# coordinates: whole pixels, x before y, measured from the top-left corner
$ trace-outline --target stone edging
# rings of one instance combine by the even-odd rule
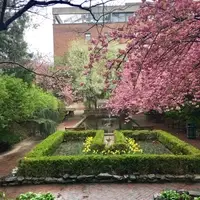
[[[57,178],[55,177],[39,177],[41,178],[33,177],[11,176],[4,177],[0,178],[0,186],[24,185],[31,184],[37,185],[38,184],[50,184],[52,183],[57,184],[61,184],[82,183],[154,183],[175,182],[189,182],[200,183],[200,175],[168,175],[170,174],[165,175],[153,174],[144,175],[136,174],[119,176],[121,175],[113,175],[106,173],[101,173],[97,176],[93,175],[72,175],[66,174],[62,177]]]
[[[85,121],[86,117],[84,117],[73,126],[72,127],[72,128],[76,128],[82,123]]]

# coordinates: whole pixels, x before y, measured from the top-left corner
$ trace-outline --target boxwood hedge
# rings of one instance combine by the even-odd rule
[[[91,150],[103,151],[104,147],[105,149],[104,138],[104,132],[103,130],[99,130],[98,132],[97,130],[95,137],[93,139],[91,146]]]
[[[113,174],[134,174],[132,173],[149,174],[153,173],[158,174],[175,174],[179,175],[184,174],[200,174],[200,150],[182,141],[166,132],[158,130],[154,130],[152,131],[121,131],[126,136],[127,136],[139,139],[146,137],[148,138],[155,137],[171,150],[175,154],[173,155],[169,154],[163,155],[146,154],[122,155],[93,155],[59,156],[49,156],[58,143],[62,142],[68,133],[59,131],[49,137],[33,149],[25,158],[20,161],[18,174],[23,176],[42,177],[60,177],[67,173],[80,175],[81,174],[96,174],[105,172]],[[87,130],[88,135],[92,134]],[[81,134],[80,131],[77,135]]]
[[[145,131],[147,130],[131,131],[127,130],[129,131],[123,131],[121,132],[125,135],[124,136],[133,138],[137,140],[141,140],[156,139],[162,143],[165,146],[172,152],[175,154],[182,155],[187,155],[200,154],[200,150],[199,150],[191,145],[181,140],[169,133],[165,131],[161,130]]]

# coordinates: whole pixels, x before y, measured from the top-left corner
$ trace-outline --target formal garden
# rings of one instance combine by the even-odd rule
[[[96,15],[92,15],[92,8],[106,4],[87,5],[88,0],[78,4],[71,1],[10,1],[4,0],[0,7],[0,158],[5,169],[4,159],[14,167],[9,174],[0,168],[0,186],[6,188],[11,186],[63,184],[67,186],[72,184],[97,183],[183,183],[200,184],[200,61],[200,50],[199,45],[200,31],[200,2],[191,0],[156,0],[152,2],[142,1],[134,15],[130,16],[122,27],[113,28],[108,32],[104,30],[104,22],[97,36],[88,41],[78,38],[69,42],[62,56],[57,56],[51,61],[38,53],[33,53],[25,40],[25,30],[33,26],[31,13],[39,14],[33,9],[41,8],[60,3],[78,8],[90,13],[94,20]],[[200,194],[189,190],[178,190],[174,189],[161,191],[152,198],[156,200],[200,200]],[[50,193],[39,193],[29,192],[20,195],[15,199],[24,200],[52,200],[58,198]],[[71,106],[75,104],[82,104],[81,114],[77,114],[80,110]],[[0,191],[0,199],[7,200],[6,193]],[[144,116],[146,125],[140,124],[139,116]],[[25,141],[27,142],[25,146],[20,146]],[[96,19],[97,27],[100,19]],[[59,21],[58,17],[53,19]]]
[[[106,180],[106,175],[111,178],[115,177],[122,181],[128,181],[128,175],[153,174],[156,178],[156,174],[163,175],[161,174],[182,175],[188,175],[185,178],[193,180],[191,174],[199,174],[199,164],[200,160],[198,156],[200,152],[199,150],[173,136],[169,133],[159,130],[147,131],[149,130],[133,131],[114,131],[114,142],[112,145],[106,146],[104,142],[104,132],[100,130],[96,131],[89,130],[85,131],[58,131],[50,136],[28,153],[24,159],[20,161],[18,174],[21,176],[30,177],[54,177],[67,179],[73,175],[78,178],[79,181],[89,178],[88,182],[93,181],[103,172]],[[123,175],[127,175],[127,180],[125,180]],[[178,177],[183,181],[185,177]],[[172,176],[173,179],[177,178]],[[84,175],[90,175],[85,177]]]

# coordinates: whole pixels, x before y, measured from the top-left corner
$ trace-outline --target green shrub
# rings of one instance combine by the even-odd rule
[[[165,190],[167,191],[163,191],[161,194],[161,200],[191,200],[192,198],[191,196],[186,193],[180,193],[174,190]]]
[[[127,137],[134,138],[136,140],[155,140],[157,137],[157,133],[155,131],[145,130],[123,130],[122,132],[126,138]]]
[[[191,155],[198,154],[200,155],[200,150],[199,150],[191,145],[185,142],[170,134],[164,131],[160,130],[156,130],[158,140],[163,144],[175,154]]]
[[[114,131],[114,138],[115,136],[114,144],[111,145],[109,149],[113,151],[120,150],[118,151],[123,151],[127,152],[128,150],[128,145],[126,139],[126,138],[122,132],[118,131]]]
[[[26,119],[31,119],[34,117],[34,113],[42,109],[49,108],[56,110],[58,109],[58,100],[50,93],[44,91],[38,87],[34,85],[28,86],[28,84],[22,81],[24,80],[17,78],[16,78],[9,76],[5,76],[1,75],[0,78],[0,98],[1,96],[0,105],[0,114],[1,112],[0,128],[8,127],[11,123],[16,122],[20,122],[28,120]]]
[[[97,131],[95,130],[88,130],[80,131],[68,130],[64,132],[64,141],[73,140],[83,140],[87,137],[94,137],[96,135]]]
[[[126,138],[123,133],[119,131],[115,131],[114,133],[115,139],[115,143],[118,143],[116,144],[121,143],[126,143]]]
[[[102,130],[98,130],[100,131],[97,131],[95,136],[92,141],[91,146],[91,150],[94,151],[92,150],[99,151],[103,151],[105,147],[104,140],[104,131]]]
[[[11,146],[19,142],[23,139],[23,136],[19,134],[14,134],[10,133],[5,130],[5,132],[1,132],[0,135],[0,143],[3,142],[7,143]]]
[[[199,150],[171,135],[163,131],[155,130],[156,131],[147,132],[135,131],[129,133],[134,139],[134,134],[139,137],[139,132],[144,136],[150,134],[157,135],[158,139],[163,141],[162,142],[166,145],[171,142],[174,146],[174,150],[177,155],[165,154],[166,155],[143,154],[124,154],[123,156],[119,155],[102,155],[94,154],[90,155],[62,156],[49,156],[62,141],[65,136],[66,139],[73,138],[82,138],[89,135],[96,135],[96,143],[100,145],[103,141],[103,131],[81,131],[77,132],[73,131],[67,131],[65,132],[59,131],[48,137],[48,138],[38,145],[19,163],[19,175],[36,177],[61,176],[67,173],[72,174],[96,174],[104,172],[122,174],[131,174],[135,173],[148,174],[200,174],[200,161]],[[122,142],[123,138],[118,132],[117,141]],[[187,155],[179,155],[184,153]],[[120,143],[116,143],[120,145]]]
[[[65,103],[62,101],[58,101],[58,106],[59,120],[60,122],[64,120],[66,114],[66,110]]]
[[[39,144],[30,152],[25,156],[28,157],[33,157],[48,156],[52,154],[56,149],[63,141],[64,137],[64,132],[62,131],[58,131],[54,133],[44,140]]]
[[[141,140],[156,139],[162,143],[165,146],[173,153],[179,155],[188,155],[199,154],[200,156],[200,150],[199,150],[191,145],[179,139],[171,134],[161,130],[152,130],[154,131],[143,130],[131,131],[127,130],[125,131],[121,131],[126,137],[130,137],[135,139],[136,140]]]
[[[55,198],[51,193],[47,193],[43,194],[39,193],[28,192],[24,194],[20,194],[16,199],[17,200],[54,200]]]
[[[26,158],[22,160],[19,164],[19,169],[18,174],[22,176],[45,177],[54,177],[62,176],[67,173],[72,174],[93,174],[95,175],[101,173],[108,172],[106,173],[127,174],[139,173],[142,174],[200,174],[200,157],[192,156],[185,156],[181,155],[177,156],[173,155],[150,155],[144,154],[128,155],[124,154],[123,156],[119,155],[89,155],[67,156],[56,156],[42,157]]]

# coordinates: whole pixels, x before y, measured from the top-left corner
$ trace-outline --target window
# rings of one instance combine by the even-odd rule
[[[112,13],[112,22],[118,22],[119,18],[119,13]]]
[[[85,33],[85,39],[86,41],[90,41],[91,39],[91,34],[89,33]]]
[[[126,21],[125,17],[125,13],[119,13],[119,20],[118,18],[119,22],[125,22]]]
[[[134,13],[126,13],[126,21],[128,21],[129,17],[130,17],[134,16]]]

